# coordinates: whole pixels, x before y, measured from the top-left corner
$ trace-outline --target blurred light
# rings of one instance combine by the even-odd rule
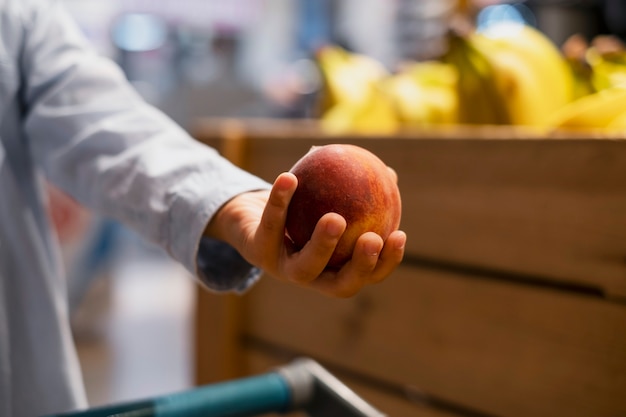
[[[508,4],[488,6],[481,10],[477,17],[477,31],[484,31],[491,26],[501,23],[515,23],[525,25],[536,26],[536,18],[532,11],[526,6],[523,4],[519,3],[514,5]]]
[[[124,15],[115,22],[112,29],[113,42],[119,48],[126,51],[135,52],[147,51],[157,49],[165,43],[167,36],[167,26],[163,20],[153,15],[147,14],[137,14],[133,13]]]

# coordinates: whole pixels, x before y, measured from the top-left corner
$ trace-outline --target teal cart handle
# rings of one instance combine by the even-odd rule
[[[146,400],[111,406],[95,408],[85,411],[58,415],[49,417],[187,417],[248,417],[262,413],[286,411],[292,403],[291,390],[285,378],[277,372],[210,385],[182,392]]]
[[[90,409],[85,411],[54,415],[49,417],[251,417],[272,412],[280,413],[292,410],[302,410],[309,417],[385,417],[385,415],[374,408],[343,384],[314,360],[301,358],[286,366],[278,368],[275,372],[205,386],[165,396],[123,404]]]

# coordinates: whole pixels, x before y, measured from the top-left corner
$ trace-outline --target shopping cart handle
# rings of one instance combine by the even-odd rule
[[[212,416],[219,417],[226,416],[241,417],[254,415],[253,413],[280,411],[289,407],[291,400],[289,389],[283,377],[277,372],[201,387],[186,391],[145,400],[110,406],[95,408],[80,412],[57,415],[59,417],[106,417],[110,416],[121,417],[201,417]]]
[[[54,415],[49,417],[251,417],[270,412],[283,412],[294,409],[304,410],[310,417],[385,417],[350,390],[315,361],[306,358],[297,360],[288,365],[266,374],[214,384],[155,398],[116,405],[100,407],[78,412]]]

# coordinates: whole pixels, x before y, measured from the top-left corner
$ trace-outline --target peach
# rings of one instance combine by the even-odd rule
[[[331,212],[337,213],[344,217],[347,223],[347,228],[340,240],[328,264],[329,268],[338,269],[350,260],[358,237],[367,232],[375,232],[384,239],[399,227],[401,216],[401,199],[395,176],[383,161],[370,151],[358,146],[346,144],[331,144],[322,146],[315,146],[297,162],[290,170],[298,179],[298,185],[288,208],[286,224],[287,233],[299,251],[308,242],[319,219],[325,214]]]

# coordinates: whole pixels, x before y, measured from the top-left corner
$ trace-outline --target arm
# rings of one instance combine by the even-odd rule
[[[259,274],[229,246],[222,242],[201,238],[207,222],[224,203],[242,192],[270,188],[268,184],[233,166],[211,149],[195,141],[163,114],[147,104],[135,93],[117,66],[92,52],[71,20],[55,1],[28,1],[15,2],[21,27],[22,40],[19,66],[22,73],[21,99],[24,105],[24,137],[36,162],[53,182],[83,204],[107,216],[113,217],[130,226],[145,238],[163,247],[192,273],[198,276],[211,288],[217,290],[242,290]]]
[[[33,153],[53,181],[84,204],[130,225],[148,239],[159,244],[214,290],[243,290],[258,276],[260,267],[276,278],[314,289],[328,295],[346,297],[354,295],[362,286],[385,279],[402,259],[406,236],[400,231],[393,233],[385,242],[373,233],[364,233],[357,244],[352,260],[339,271],[329,271],[325,267],[346,225],[342,216],[330,213],[321,219],[311,241],[298,253],[285,237],[284,226],[288,204],[298,182],[292,174],[283,174],[277,178],[271,191],[253,191],[270,188],[268,184],[231,165],[213,150],[196,142],[160,112],[144,103],[133,91],[118,68],[110,62],[91,53],[67,16],[53,3],[41,2],[39,8],[32,10],[28,27],[22,66],[26,70],[24,98],[27,108],[26,129]]]

